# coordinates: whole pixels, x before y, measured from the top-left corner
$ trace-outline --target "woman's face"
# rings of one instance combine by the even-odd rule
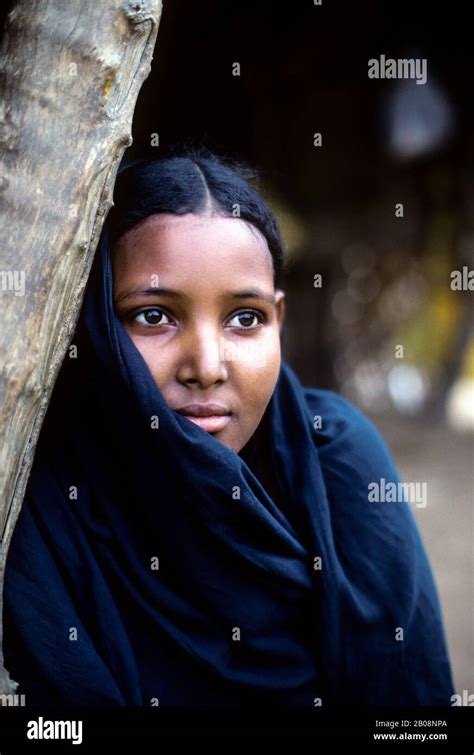
[[[127,332],[147,364],[168,405],[213,435],[238,454],[257,429],[274,390],[280,367],[280,331],[284,310],[284,292],[274,289],[272,258],[265,239],[257,230],[238,218],[228,218],[215,215],[187,215],[160,214],[150,216],[120,238],[113,247],[114,304],[116,311]]]

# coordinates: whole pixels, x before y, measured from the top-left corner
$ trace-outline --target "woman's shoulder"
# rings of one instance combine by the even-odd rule
[[[372,420],[349,400],[335,391],[312,387],[303,387],[303,394],[311,417],[314,441],[318,449],[318,455],[323,466],[341,466],[352,471],[353,475],[368,483],[381,477],[398,479],[398,472],[386,442]]]
[[[351,560],[359,572],[370,571],[380,559],[384,560],[384,569],[407,575],[412,558],[423,551],[409,502],[406,498],[397,467],[385,441],[373,422],[347,399],[332,391],[311,388],[303,390],[313,421],[313,436],[332,520],[333,534],[342,552],[351,554]],[[384,494],[390,489],[390,497]]]
[[[335,391],[313,387],[303,387],[303,393],[307,406],[313,414],[313,425],[322,444],[343,439],[355,439],[361,436],[372,436],[372,440],[383,441],[379,431],[372,420],[359,408],[348,399]]]
[[[324,422],[315,424],[322,424],[321,428],[328,432],[331,430],[334,432],[348,426],[354,427],[360,424],[364,425],[367,423],[372,424],[366,415],[349,400],[333,390],[304,386],[303,392],[307,405],[316,412],[316,416],[320,416],[322,420],[327,420]]]

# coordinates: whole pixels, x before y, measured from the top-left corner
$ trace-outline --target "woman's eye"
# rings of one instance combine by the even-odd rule
[[[146,327],[158,326],[172,324],[172,320],[163,310],[156,308],[152,308],[138,313],[132,317],[133,322],[137,323]],[[263,315],[257,312],[251,311],[244,311],[236,314],[228,321],[228,326],[248,330],[253,329],[264,321]]]
[[[253,311],[247,311],[245,312],[241,312],[233,316],[229,323],[229,327],[236,327],[246,329],[252,329],[263,322],[263,316]],[[238,321],[233,325],[233,321]]]
[[[139,313],[133,317],[133,321],[141,324],[147,326],[153,326],[167,324],[171,324],[168,315],[159,309],[148,309],[150,310],[143,311]],[[167,320],[163,319],[167,317]]]

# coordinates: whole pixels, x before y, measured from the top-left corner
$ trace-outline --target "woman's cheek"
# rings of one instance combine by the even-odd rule
[[[266,338],[262,340],[261,347],[257,352],[256,367],[259,373],[259,379],[273,391],[279,372],[281,361],[281,354],[279,337],[278,332],[274,333],[270,332]]]
[[[168,371],[167,366],[166,349],[155,341],[158,341],[152,337],[142,337],[130,334],[131,339],[147,365],[155,381],[160,388],[167,380]]]
[[[278,333],[271,331],[267,331],[257,338],[245,338],[236,346],[237,355],[240,359],[241,363],[245,365],[246,370],[258,373],[260,376],[271,375],[275,369],[279,370],[280,358],[280,345]]]
[[[257,407],[267,404],[275,387],[279,372],[281,360],[279,339],[267,338],[253,344],[249,348],[242,350],[241,357],[234,366],[239,375],[239,382],[245,396]]]

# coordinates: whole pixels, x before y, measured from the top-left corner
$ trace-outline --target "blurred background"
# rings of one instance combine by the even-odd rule
[[[289,253],[286,285],[288,308],[283,343],[285,357],[305,384],[337,390],[364,410],[381,430],[406,481],[428,482],[427,508],[413,508],[431,561],[442,603],[457,691],[474,693],[473,571],[474,425],[474,337],[469,273],[474,267],[474,170],[473,89],[474,57],[469,23],[461,4],[353,2],[298,0],[281,5],[265,0],[245,4],[228,0],[165,0],[152,71],[140,94],[133,125],[134,143],[126,157],[158,156],[171,145],[186,143],[202,144],[230,158],[244,160],[259,171],[258,186],[275,211]],[[368,60],[381,57],[427,59],[427,84],[407,79],[368,79]],[[453,288],[452,272],[459,271],[462,289]]]

